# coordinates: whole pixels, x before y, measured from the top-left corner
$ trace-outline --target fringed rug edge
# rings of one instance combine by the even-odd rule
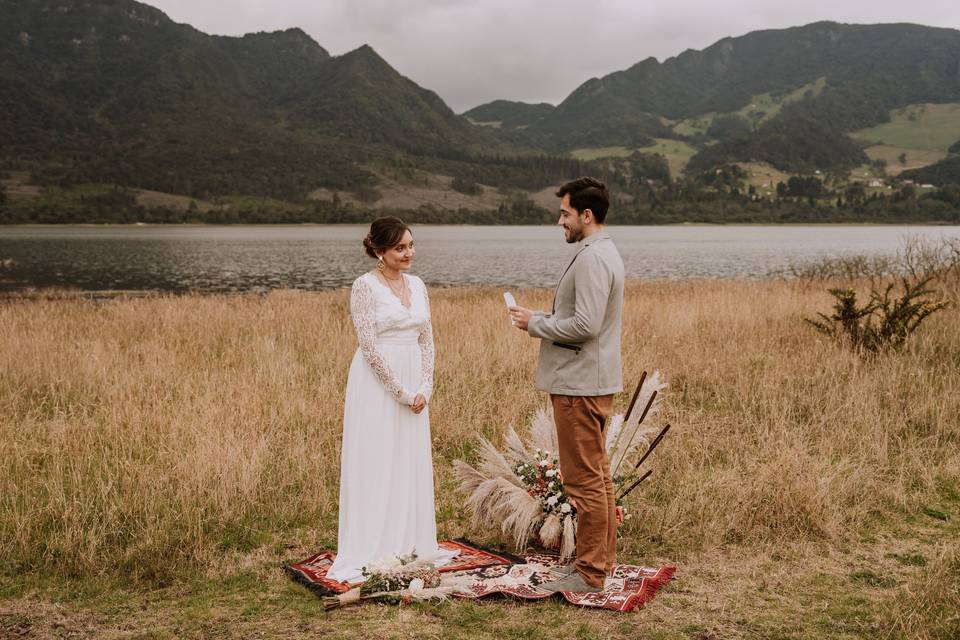
[[[641,588],[639,592],[633,596],[632,595],[620,610],[624,612],[630,612],[637,608],[641,608],[654,599],[661,589],[673,578],[676,571],[676,567],[670,566],[663,566],[658,569],[657,574],[651,577],[645,577]]]
[[[284,564],[282,567],[283,571],[293,580],[309,590],[319,597],[324,597],[338,595],[336,592],[318,582],[311,580],[305,573],[289,564]]]

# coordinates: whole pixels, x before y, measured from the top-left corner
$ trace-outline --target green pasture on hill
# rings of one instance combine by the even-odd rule
[[[778,115],[783,106],[800,100],[809,95],[818,95],[826,85],[826,78],[822,77],[815,81],[802,86],[787,94],[779,96],[775,96],[769,92],[752,96],[748,104],[731,114],[745,118],[753,124],[758,125],[771,119]],[[727,115],[712,112],[680,120],[672,124],[672,130],[679,135],[688,136],[694,136],[700,134],[706,134],[717,115]],[[670,127],[670,122],[665,123]]]
[[[946,157],[947,153],[943,151],[899,147],[884,145],[874,145],[865,149],[865,153],[872,160],[883,160],[886,164],[886,172],[891,175],[897,175],[905,170],[928,166],[938,162]]]
[[[634,150],[623,146],[609,146],[611,147],[583,148],[574,150],[570,153],[572,157],[578,160],[586,161],[609,157],[626,157],[632,154]]]
[[[709,113],[698,116],[684,119],[677,122],[672,126],[672,130],[679,135],[686,136],[695,136],[699,134],[706,134],[717,114],[715,113]]]
[[[860,141],[908,149],[946,152],[951,145],[960,139],[960,102],[946,104],[916,104],[891,112],[891,121],[885,124],[853,132],[851,136]]]
[[[808,95],[818,96],[826,85],[826,78],[822,77],[817,80],[802,86],[787,94],[780,96],[775,96],[769,93],[753,96],[749,104],[745,106],[735,113],[757,124],[768,121],[778,115],[783,106],[799,101]]]
[[[667,139],[657,138],[654,145],[641,148],[638,150],[645,153],[655,153],[663,155],[667,160],[671,171],[671,175],[676,176],[682,173],[689,161],[698,151],[683,141]]]
[[[655,144],[637,149],[632,149],[620,146],[589,148],[583,148],[572,151],[571,156],[577,159],[586,161],[612,157],[627,157],[635,151],[652,154],[659,154],[665,157],[670,167],[671,175],[676,176],[682,173],[690,159],[698,151],[684,141],[661,138],[656,138]]]

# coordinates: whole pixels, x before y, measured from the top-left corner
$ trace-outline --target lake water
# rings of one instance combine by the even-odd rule
[[[364,255],[361,240],[368,228],[352,226],[142,226],[120,227],[0,227],[0,290],[13,291],[34,287],[63,287],[87,290],[143,290],[225,292],[260,291],[277,288],[322,289],[345,287],[374,263]],[[630,278],[764,278],[786,267],[828,256],[893,254],[909,235],[929,238],[960,237],[959,226],[609,226]],[[575,248],[565,243],[560,229],[552,226],[421,226],[414,227],[417,253],[412,270],[432,286],[489,285],[518,288],[552,286]]]

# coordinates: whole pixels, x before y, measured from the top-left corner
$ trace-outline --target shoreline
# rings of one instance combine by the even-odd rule
[[[19,290],[0,290],[0,304],[7,302],[48,301],[98,301],[158,299],[215,299],[266,298],[272,295],[313,295],[342,294],[350,290],[349,283],[339,287],[316,289],[282,287],[259,290],[255,289],[230,291],[141,289],[75,289],[51,287],[38,287]],[[833,281],[850,281],[845,277],[822,278],[815,281],[799,276],[771,275],[766,277],[711,278],[707,277],[673,278],[625,278],[625,284],[627,288],[686,286],[690,287],[713,286],[784,285],[813,284],[826,286]],[[507,290],[525,294],[552,294],[555,286],[507,286],[496,284],[469,284],[433,285],[427,284],[431,294],[450,295],[500,293]]]

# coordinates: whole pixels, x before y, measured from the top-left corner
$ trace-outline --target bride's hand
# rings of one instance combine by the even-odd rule
[[[421,394],[417,394],[414,399],[413,404],[410,405],[412,410],[415,414],[420,414],[426,406],[427,404],[425,397]]]

